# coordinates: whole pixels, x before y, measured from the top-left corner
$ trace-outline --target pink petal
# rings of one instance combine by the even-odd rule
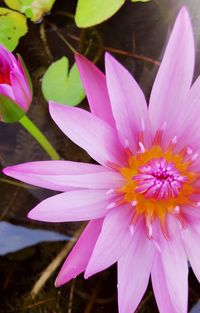
[[[168,291],[172,303],[177,313],[187,313],[188,287],[188,267],[187,260],[183,244],[180,237],[178,226],[174,227],[174,230],[170,232],[171,236],[169,240],[166,240],[162,234],[160,234],[160,240],[161,258]]]
[[[144,225],[140,225],[134,234],[132,238],[132,242],[124,252],[124,253],[120,258],[118,262],[118,297],[119,313],[133,313],[136,309],[143,296],[148,284],[152,263],[154,252],[154,247],[151,241],[147,237],[144,229]]]
[[[26,65],[23,62],[23,60],[21,56],[19,55],[18,54],[17,62],[17,66],[23,77],[26,85],[28,86],[28,87],[27,91],[29,88],[29,95],[31,99],[32,97],[32,92],[31,87],[32,89],[31,82],[29,82],[29,80],[30,79],[31,80],[30,76],[29,79],[28,80],[26,69]]]
[[[179,140],[178,141],[177,148],[181,149],[183,147],[188,144],[192,147],[196,149],[200,149],[200,138],[199,119],[197,118],[200,114],[200,101],[199,103],[200,95],[200,76],[199,76],[191,88],[187,97],[185,103],[183,103],[176,123],[178,124],[177,127],[178,129],[176,134]]]
[[[3,170],[4,174],[5,174],[14,178],[30,184],[54,190],[62,191],[66,191],[75,188],[106,189],[120,188],[124,181],[121,175],[118,173],[101,166],[97,165],[84,163],[65,161],[38,161],[36,162],[31,162],[8,167]]]
[[[193,224],[197,224],[197,226],[200,222],[200,212],[199,207],[182,207],[183,214],[185,217],[187,222],[192,225]],[[200,203],[200,198],[199,201]]]
[[[107,89],[105,76],[95,65],[82,55],[78,54],[76,56],[76,60],[80,74],[82,82],[84,86],[87,96],[90,107],[91,112],[95,115],[103,120],[115,128],[115,123],[113,117],[108,94]]]
[[[199,282],[200,282],[200,237],[199,224],[196,226],[188,225],[188,227],[183,230],[183,239],[184,245],[186,252],[188,258],[191,266]],[[196,228],[198,228],[198,232],[197,230]]]
[[[22,73],[15,69],[16,70],[11,71],[10,74],[11,83],[13,91],[16,101],[22,109],[26,111],[28,110],[31,103],[32,98],[31,96],[30,89],[28,83],[24,78],[22,74]]]
[[[172,304],[168,291],[168,289],[166,283],[165,275],[163,270],[163,266],[161,261],[159,253],[158,253],[154,256],[153,265],[151,271],[152,284],[154,292],[154,293],[158,307],[160,313],[178,313],[180,312],[176,311]]]
[[[193,75],[194,63],[194,44],[193,33],[189,16],[187,9],[183,7],[177,18],[172,32],[160,67],[156,78],[153,87],[150,99],[149,111],[154,134],[157,129],[162,127],[166,121],[167,125],[167,130],[165,140],[170,139],[175,135],[177,130],[176,124],[177,118],[188,93],[191,85]]]
[[[82,109],[61,105],[54,102],[50,102],[49,109],[50,109],[50,113],[53,119],[64,133],[74,142],[88,152],[89,155],[99,163],[103,165],[107,165],[107,162],[110,161],[117,164],[124,164],[125,162],[124,155],[115,131],[112,127],[102,120],[98,118],[92,114]]]
[[[87,265],[97,239],[101,230],[103,219],[99,219],[91,221],[90,221],[81,235],[76,244],[68,256],[59,273],[56,279],[55,285],[58,287],[66,283],[73,278],[74,278],[82,272],[84,271]]]
[[[125,145],[127,141],[130,146],[130,149],[134,151],[138,150],[138,134],[145,126],[145,134],[148,138],[147,144],[149,143],[150,137],[150,125],[146,101],[144,95],[142,91],[137,83],[127,70],[110,55],[111,54],[106,53],[105,66],[106,64],[106,75],[108,90],[111,102],[112,109],[116,124],[120,140],[123,146]]]
[[[132,214],[132,208],[127,207],[123,206],[112,210],[105,218],[103,223],[102,230],[95,246],[91,257],[85,272],[85,279],[92,275],[107,268],[117,261],[124,251],[129,245],[132,238],[131,234],[129,230],[129,225],[131,220]]]
[[[2,45],[0,45],[0,59],[4,60],[2,61],[6,63],[7,67],[9,67],[16,64],[17,63],[15,58],[13,54]]]
[[[4,84],[0,84],[0,94],[1,94],[10,98],[15,101],[15,99],[12,88],[10,85]]]
[[[40,203],[33,209],[29,212],[28,216],[29,218],[41,221],[54,222],[79,221],[99,218],[104,216],[107,212],[106,207],[112,202],[111,195],[106,194],[105,190],[76,190],[59,194],[55,196],[48,198]]]

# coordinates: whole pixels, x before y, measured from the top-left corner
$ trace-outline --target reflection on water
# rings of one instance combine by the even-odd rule
[[[190,311],[190,313],[199,313],[200,311],[200,302],[197,302],[197,305],[196,303]]]
[[[48,242],[55,241],[65,241],[70,240],[70,237],[57,233],[57,232],[38,229],[32,229],[25,227],[20,226],[11,224],[7,222],[0,222],[0,255],[3,255],[23,249],[40,243],[48,241]]]
[[[197,59],[195,76],[200,75],[200,9],[199,0],[152,0],[148,3],[133,4],[128,1],[120,11],[110,20],[96,27],[81,31],[76,28],[71,18],[59,15],[59,11],[67,11],[73,13],[75,1],[58,1],[52,13],[44,19],[47,43],[41,38],[41,25],[31,24],[29,34],[22,40],[18,50],[24,58],[32,75],[34,86],[34,100],[29,113],[30,116],[54,145],[63,159],[87,162],[91,161],[87,154],[64,137],[49,117],[47,105],[42,96],[40,88],[40,80],[45,70],[52,61],[64,55],[73,60],[73,56],[65,44],[57,35],[53,26],[56,25],[61,33],[83,54],[86,50],[88,58],[96,60],[99,66],[103,66],[103,53],[105,48],[110,51],[115,49],[114,55],[132,72],[140,84],[148,98],[158,66],[153,62],[149,62],[134,57],[133,53],[149,57],[159,61],[175,17],[181,5],[186,4],[190,11],[195,33]],[[1,220],[0,227],[0,250],[1,254],[12,252],[33,244],[33,246],[11,254],[0,257],[1,297],[0,312],[5,313],[13,312],[62,313],[90,313],[117,312],[116,285],[116,270],[115,266],[85,281],[82,276],[60,289],[54,288],[54,281],[58,270],[52,272],[52,275],[34,300],[30,299],[29,294],[41,273],[56,257],[62,249],[64,244],[60,242],[50,243],[51,240],[67,240],[72,237],[80,223],[48,224],[28,221],[26,217],[29,210],[40,201],[53,193],[39,188],[26,189],[2,182],[0,177],[0,196],[1,200],[0,213]],[[2,167],[13,164],[34,160],[45,160],[47,156],[30,136],[17,124],[8,125],[0,123],[0,159]],[[195,306],[199,298],[200,288],[192,272],[190,272],[189,281],[189,307],[193,308],[190,313],[200,312],[199,305]],[[150,285],[136,313],[158,313]],[[87,107],[87,103],[83,102],[82,106]],[[45,243],[35,244],[42,241],[49,241]],[[88,50],[88,39],[91,45]],[[16,227],[12,224],[21,225]]]

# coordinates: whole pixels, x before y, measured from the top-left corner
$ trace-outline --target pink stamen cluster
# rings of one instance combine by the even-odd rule
[[[134,176],[133,179],[137,181],[137,186],[135,190],[138,193],[146,194],[145,195],[146,198],[155,198],[159,200],[164,199],[174,198],[178,196],[179,192],[182,187],[183,183],[187,181],[187,178],[181,175],[172,162],[167,162],[163,157],[158,159],[153,159],[143,166],[138,169],[139,171],[138,175]]]

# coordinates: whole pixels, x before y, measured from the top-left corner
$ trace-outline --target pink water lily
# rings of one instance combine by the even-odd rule
[[[3,95],[11,99],[21,108],[26,112],[31,104],[32,98],[31,87],[29,83],[28,77],[22,60],[20,56],[16,59],[14,55],[0,44],[0,95]],[[3,117],[0,118],[3,119]]]
[[[117,262],[118,270],[118,300],[120,313],[134,313],[147,287],[150,276],[159,311],[163,313],[187,313],[188,283],[188,260],[198,280],[200,280],[200,188],[200,160],[199,156],[200,142],[199,116],[200,112],[200,76],[191,87],[194,65],[194,44],[192,28],[187,10],[183,8],[177,18],[153,86],[148,109],[144,95],[134,78],[108,53],[105,59],[106,76],[89,61],[82,56],[77,55],[77,61],[92,113],[79,108],[69,107],[50,102],[51,116],[63,132],[73,141],[89,153],[100,165],[63,161],[34,162],[8,167],[4,170],[5,174],[31,184],[63,192],[40,203],[28,214],[31,219],[52,222],[60,222],[90,220],[78,241],[66,260],[56,280],[56,285],[60,286],[84,271],[86,278],[108,267]]]

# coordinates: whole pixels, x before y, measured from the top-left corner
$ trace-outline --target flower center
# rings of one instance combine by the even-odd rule
[[[178,151],[177,146],[177,140],[176,135],[171,141],[167,147],[163,148],[162,140],[165,127],[165,123],[162,128],[158,129],[154,137],[151,147],[147,151],[144,142],[144,134],[142,130],[138,135],[138,150],[134,155],[129,148],[128,142],[125,142],[125,146],[124,150],[128,159],[127,166],[122,168],[115,164],[109,162],[108,164],[112,169],[116,170],[124,177],[125,181],[124,185],[117,190],[109,190],[116,195],[116,201],[111,203],[108,207],[108,209],[112,208],[118,205],[129,203],[133,209],[133,213],[130,228],[132,234],[134,226],[138,219],[143,218],[146,224],[147,236],[152,239],[152,225],[155,219],[159,222],[164,236],[167,240],[169,237],[167,222],[167,215],[172,214],[178,219],[184,228],[187,223],[184,212],[184,207],[189,206],[191,209],[200,205],[195,195],[200,193],[199,185],[200,173],[193,170],[195,168],[193,165],[198,157],[198,153],[193,153],[191,147],[187,146]]]
[[[140,193],[144,195],[145,198],[156,199],[160,200],[163,199],[167,199],[174,198],[178,196],[179,192],[183,185],[183,183],[187,181],[187,177],[182,175],[176,168],[173,162],[167,162],[164,158],[153,159],[144,165],[138,168],[138,174],[131,178],[136,181],[136,187],[135,189],[136,193]]]
[[[196,175],[189,168],[191,164],[190,160],[187,160],[183,152],[178,153],[174,153],[172,148],[168,148],[165,152],[160,146],[156,145],[150,149],[141,153],[140,152],[135,155],[131,155],[128,160],[128,166],[119,170],[126,180],[125,184],[119,191],[123,196],[124,203],[125,202],[135,203],[135,211],[137,215],[144,214],[152,218],[158,218],[161,220],[165,219],[167,213],[172,213],[176,207],[185,204],[185,205],[191,203],[190,197],[193,193],[195,188],[194,188],[193,184],[196,179]]]
[[[198,205],[194,202],[193,195],[200,192],[195,183],[200,175],[190,170],[191,166],[197,158],[197,154],[193,154],[190,148],[186,147],[177,153],[174,150],[174,145],[171,143],[167,149],[163,149],[160,144],[156,141],[148,151],[143,144],[134,156],[126,147],[126,151],[128,158],[128,166],[123,168],[116,168],[125,179],[125,184],[117,192],[119,198],[115,204],[131,203],[133,210],[133,215],[130,227],[134,225],[141,216],[146,220],[147,237],[152,238],[152,224],[155,219],[159,221],[163,233],[166,238],[169,238],[166,219],[167,214],[172,214],[178,218],[184,228],[187,222],[184,217],[183,208],[186,204],[191,206]]]

